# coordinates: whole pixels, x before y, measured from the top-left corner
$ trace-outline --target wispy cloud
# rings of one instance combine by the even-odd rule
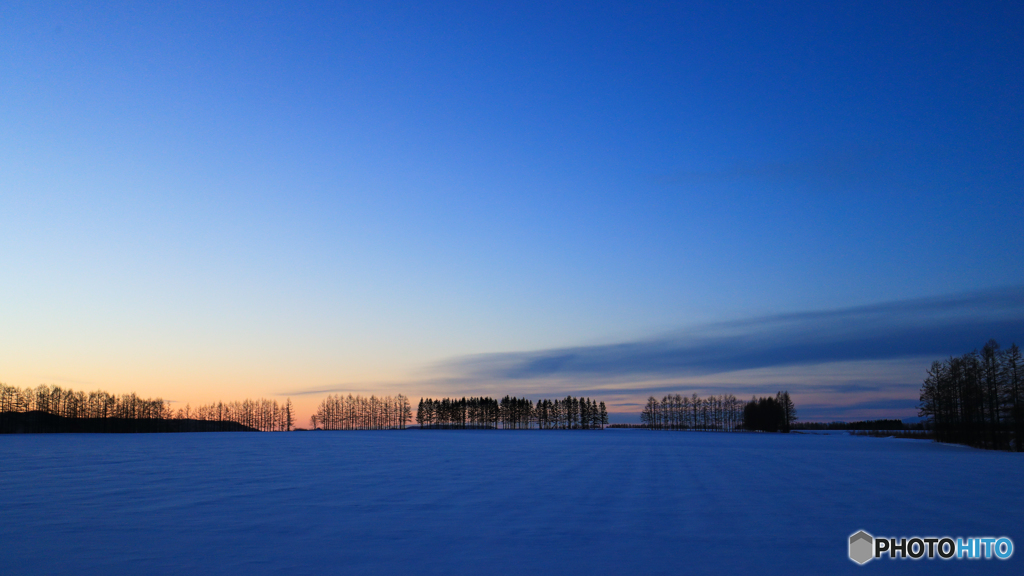
[[[408,383],[383,382],[370,381],[366,382],[356,382],[328,384],[310,388],[300,388],[275,392],[279,396],[318,396],[334,394],[357,394],[365,396],[374,395],[383,396],[399,394]]]
[[[785,314],[714,324],[675,334],[630,342],[521,352],[485,354],[452,359],[439,367],[454,377],[481,380],[522,380],[560,378],[595,380],[689,377],[752,369],[846,361],[881,360],[957,354],[979,347],[991,337],[1005,343],[1024,341],[1024,286],[946,296],[898,301],[842,309]]]
[[[651,338],[611,344],[468,356],[448,360],[404,382],[339,383],[284,392],[293,396],[318,396],[335,393],[387,394],[389,390],[413,396],[525,396],[533,399],[583,395],[607,401],[610,410],[619,413],[618,421],[638,421],[639,399],[673,393],[707,395],[727,393],[744,398],[788,390],[797,401],[801,420],[819,420],[906,417],[915,414],[921,379],[930,360],[979,348],[991,337],[1003,344],[1024,344],[1024,286],[839,309],[782,314],[707,325]]]
[[[810,412],[825,410],[835,413],[853,412],[867,410],[887,410],[910,409],[916,409],[918,403],[916,399],[893,398],[864,401],[849,405],[838,406],[833,404],[808,404],[801,406],[801,409]]]

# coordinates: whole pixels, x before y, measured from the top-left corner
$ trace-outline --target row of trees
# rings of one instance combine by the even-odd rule
[[[38,412],[69,419],[177,420],[193,420],[203,422],[234,422],[247,427],[263,431],[279,431],[290,430],[294,425],[292,404],[290,398],[283,403],[274,400],[260,399],[211,404],[193,409],[188,405],[175,411],[171,407],[171,402],[160,398],[142,398],[133,393],[116,395],[101,391],[85,392],[66,389],[56,385],[40,385],[35,388],[28,387],[22,389],[0,383],[0,413],[17,413]],[[218,427],[207,427],[212,430]]]
[[[25,412],[38,411],[57,416],[68,418],[113,418],[136,419],[170,418],[174,415],[169,402],[159,398],[153,399],[140,398],[134,393],[118,395],[113,395],[103,391],[96,391],[87,393],[63,388],[56,385],[40,385],[35,388],[27,387],[22,389],[0,383],[0,412]]]
[[[643,427],[654,429],[671,430],[733,430],[739,426],[743,412],[743,404],[732,395],[710,396],[702,399],[695,393],[691,396],[683,396],[679,394],[671,394],[664,396],[660,402],[655,397],[649,397],[645,406],[641,413],[641,422]]]
[[[649,397],[641,415],[642,428],[673,430],[731,431],[739,429],[788,432],[796,417],[796,409],[787,392],[780,392],[774,397],[754,398],[745,404],[732,395],[710,396],[702,399],[695,393],[689,397],[678,394],[665,395],[660,402],[654,397]]]
[[[995,340],[990,340],[981,350],[931,363],[921,389],[919,413],[934,430],[938,441],[964,444],[981,448],[1024,450],[1024,383],[1022,379],[1022,359],[1020,350],[1015,343],[1003,351]]]
[[[411,408],[408,398],[400,394],[395,397],[388,396],[379,398],[375,396],[366,397],[350,395],[346,397],[339,394],[327,397],[319,404],[316,413],[311,416],[312,427],[327,430],[359,430],[404,429],[411,419]]]
[[[177,417],[202,421],[228,421],[235,422],[260,431],[290,431],[294,425],[294,413],[291,400],[287,399],[284,403],[263,398],[254,400],[235,401],[226,403],[219,402],[192,409],[187,405],[178,411]]]
[[[588,398],[542,399],[535,404],[530,399],[505,396],[500,402],[490,397],[481,397],[454,399],[446,398],[437,400],[429,398],[422,399],[418,406],[415,422],[422,428],[492,428],[515,429],[599,429],[608,424],[608,414],[604,402],[597,402]]]

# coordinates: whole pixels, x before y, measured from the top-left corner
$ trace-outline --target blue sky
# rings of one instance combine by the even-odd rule
[[[1024,10],[1018,2],[825,4],[809,2],[619,3],[320,3],[270,2],[78,3],[14,2],[0,7],[0,295],[0,380],[18,386],[54,383],[199,401],[328,390],[439,395],[497,391],[514,394],[614,390],[622,410],[653,390],[757,393],[797,387],[820,418],[895,414],[891,401],[913,399],[929,359],[982,346],[971,326],[993,321],[991,338],[1024,343],[1019,297],[1024,280],[1024,98]],[[986,302],[956,312],[948,339],[868,357],[828,354],[798,362],[751,363],[745,336],[719,342],[738,351],[714,372],[606,372],[597,383],[577,371],[510,379],[501,371],[478,372],[466,358],[550,357],[575,349],[601,355],[610,347],[692,338],[717,326],[817,312],[844,319],[861,307],[915,308],[919,302],[963,302]],[[876,349],[892,334],[910,334],[922,322],[916,312],[891,314]],[[814,395],[813,382],[840,378],[844,393]],[[838,347],[846,341],[820,322],[805,328]],[[871,349],[869,329],[858,342]]]

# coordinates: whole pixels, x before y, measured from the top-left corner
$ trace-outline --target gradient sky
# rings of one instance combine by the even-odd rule
[[[182,404],[257,397],[294,398],[304,418],[326,392],[428,395],[525,394],[533,398],[580,393],[609,401],[615,411],[632,413],[649,393],[733,393],[742,398],[789,388],[804,419],[914,416],[918,387],[931,360],[981,347],[988,338],[1024,344],[1024,6],[1019,2],[737,2],[609,3],[62,2],[4,2],[0,13],[0,381],[21,387],[46,383],[170,398]]]

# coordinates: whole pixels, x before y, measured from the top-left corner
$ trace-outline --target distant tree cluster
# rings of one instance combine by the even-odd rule
[[[452,399],[446,398],[437,400],[429,398],[422,399],[417,407],[416,422],[422,428],[447,428],[560,429],[599,429],[608,424],[608,414],[604,402],[597,402],[588,398],[575,398],[568,395],[565,399],[539,400],[535,405],[530,399],[505,396],[500,402],[490,397]]]
[[[901,420],[897,419],[878,419],[876,420],[871,420],[848,422],[841,421],[827,422],[803,422],[797,423],[792,426],[792,430],[841,430],[864,431],[892,431],[916,429],[921,429],[923,426],[915,425],[908,425]]]
[[[193,430],[197,431],[229,429],[229,427],[205,425],[201,423],[233,422],[248,428],[264,431],[290,430],[293,425],[293,411],[290,399],[283,403],[271,400],[261,399],[212,404],[193,409],[188,405],[176,411],[172,410],[170,402],[159,398],[153,399],[140,398],[134,393],[115,395],[102,391],[84,392],[65,389],[55,385],[40,385],[35,388],[20,389],[0,383],[0,413],[21,413],[36,412],[71,419],[171,420],[187,420],[199,423],[190,427],[176,426],[153,429]]]
[[[650,396],[641,414],[641,427],[663,430],[704,430],[708,431],[735,430],[741,425],[743,414],[743,403],[731,395],[711,396],[702,399],[695,393],[690,397],[678,394],[668,394],[660,401]]]
[[[982,349],[943,361],[934,361],[928,371],[920,393],[920,416],[925,417],[940,442],[959,443],[982,448],[1024,450],[1024,389],[1021,353],[1016,343],[1001,351],[998,342],[990,340]]]
[[[422,398],[418,405],[415,421],[422,428],[497,428],[499,421],[503,420],[501,407],[498,401],[488,397],[452,399],[447,398],[436,400],[429,398]],[[522,410],[519,406],[506,405],[505,413],[511,419],[516,419]]]
[[[411,418],[411,408],[408,398],[400,394],[395,397],[388,396],[380,398],[373,396],[366,398],[350,394],[346,397],[339,395],[329,396],[322,400],[311,420],[313,427],[325,430],[360,430],[405,429]]]
[[[263,398],[254,400],[233,401],[227,403],[219,402],[192,409],[187,405],[176,413],[178,419],[192,419],[200,421],[231,421],[261,431],[290,431],[294,425],[294,413],[291,400],[287,399],[284,403]]]
[[[862,436],[909,439],[935,439],[934,431],[920,428],[915,429],[893,430],[851,430],[849,435],[856,436]]]
[[[795,406],[786,390],[785,392],[778,392],[774,398],[768,397],[754,398],[743,407],[743,427],[748,430],[771,432],[789,432],[797,417]]]

